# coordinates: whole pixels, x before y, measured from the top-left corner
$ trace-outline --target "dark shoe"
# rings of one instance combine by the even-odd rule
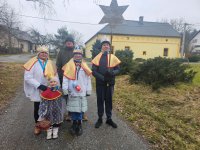
[[[73,121],[73,123],[69,131],[71,135],[75,135],[76,134],[77,122],[75,121]]]
[[[107,124],[113,127],[113,128],[117,128],[117,124],[112,121],[112,119],[108,119],[106,122],[106,124]]]
[[[79,123],[76,129],[76,135],[79,136],[83,134],[82,125],[80,124]]]
[[[95,128],[99,128],[102,124],[103,123],[102,119],[98,119],[98,120],[95,125]]]

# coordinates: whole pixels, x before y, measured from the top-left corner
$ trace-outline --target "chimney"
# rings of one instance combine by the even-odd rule
[[[143,22],[143,18],[145,17],[141,16],[139,18],[139,24],[141,24],[142,26]]]

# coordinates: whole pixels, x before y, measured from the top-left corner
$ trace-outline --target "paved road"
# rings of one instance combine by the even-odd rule
[[[98,129],[94,129],[94,124],[96,120],[96,98],[94,94],[88,99],[89,106],[89,110],[87,113],[89,117],[89,121],[83,123],[83,135],[79,137],[74,137],[69,134],[68,130],[72,123],[65,121],[61,126],[59,134],[59,138],[55,140],[46,140],[46,133],[44,132],[38,136],[33,135],[33,127],[34,123],[33,118],[33,103],[28,100],[25,96],[21,89],[15,99],[11,103],[9,107],[1,113],[0,118],[0,150],[25,150],[48,149],[56,150],[65,149],[70,149],[93,150],[143,150],[147,149],[147,146],[139,136],[134,133],[125,123],[114,114],[113,118],[119,126],[116,130],[105,124],[105,120],[103,126]]]
[[[60,129],[59,138],[54,140],[46,140],[46,133],[44,132],[38,136],[35,136],[33,133],[34,124],[33,113],[33,103],[28,100],[25,96],[22,87],[21,87],[17,93],[17,96],[12,100],[10,105],[7,108],[0,112],[0,150],[35,150],[40,149],[44,150],[49,149],[59,150],[63,149],[72,150],[74,149],[79,150],[144,150],[148,149],[148,145],[136,134],[127,126],[128,125],[113,113],[113,120],[117,123],[119,127],[115,129],[105,124],[105,119],[103,125],[98,129],[93,128],[97,118],[96,111],[96,96],[94,93],[89,97],[88,101],[89,107],[87,113],[90,121],[83,123],[83,130],[84,132],[82,136],[78,137],[71,136],[68,131],[72,123],[64,121]]]
[[[30,58],[35,55],[30,54],[18,54],[16,55],[1,55],[0,58],[0,62],[19,62],[23,63],[30,59]]]

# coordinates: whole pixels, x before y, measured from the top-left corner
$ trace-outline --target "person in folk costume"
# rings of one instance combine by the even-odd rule
[[[41,100],[40,94],[42,90],[43,91],[47,90],[47,87],[48,81],[46,77],[49,76],[55,76],[56,74],[56,68],[52,61],[48,59],[48,48],[45,46],[38,46],[37,51],[37,56],[36,56],[32,58],[27,62],[23,65],[24,69],[25,69],[24,78],[24,90],[26,97],[27,97],[32,101],[34,102],[34,115],[35,123],[39,122],[38,121],[39,116],[38,113],[39,107]],[[35,125],[34,134],[38,135],[40,133],[40,129],[36,126]]]
[[[65,48],[61,49],[58,54],[57,56],[56,63],[58,73],[61,87],[62,87],[63,77],[63,72],[62,67],[68,62],[69,62],[70,59],[73,58],[73,52],[75,43],[74,39],[72,35],[68,35],[66,38],[65,43]],[[71,121],[70,113],[69,111],[67,117],[66,115],[66,120],[69,121]],[[86,121],[88,120],[86,115],[84,113],[83,118],[83,120]],[[68,97],[67,96],[63,97],[65,98],[67,104]]]
[[[63,114],[62,101],[62,97],[61,99],[62,94],[60,90],[59,81],[58,77],[56,76],[51,76],[53,77],[49,77],[49,85],[47,88],[47,90],[42,92],[41,95],[42,100],[40,104],[39,113],[39,117],[38,121],[49,120],[51,124],[51,125],[47,131],[47,139],[52,139],[58,138],[58,131],[59,127],[63,121]]]
[[[97,122],[95,124],[95,128],[99,128],[101,126],[103,122],[102,118],[104,113],[104,102],[105,104],[105,110],[107,118],[106,123],[114,128],[117,128],[117,124],[113,122],[112,117],[112,100],[114,89],[115,81],[115,77],[119,72],[119,65],[121,62],[116,56],[110,53],[111,44],[110,43],[107,39],[102,39],[101,44],[101,51],[92,61],[92,68],[93,76],[95,77],[96,81],[96,88],[97,100],[98,118]]]
[[[82,128],[82,124],[83,112],[87,112],[87,101],[86,96],[90,96],[92,88],[91,85],[91,80],[90,76],[92,73],[91,69],[87,66],[86,62],[82,59],[82,54],[83,56],[82,50],[78,49],[75,49],[73,58],[63,67],[64,74],[63,79],[63,86],[62,84],[63,93],[68,96],[67,110],[71,112],[71,116],[73,121],[73,123],[70,129],[70,133],[73,135],[81,135],[83,131]]]

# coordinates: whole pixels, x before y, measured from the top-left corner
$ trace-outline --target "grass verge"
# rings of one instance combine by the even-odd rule
[[[151,143],[153,149],[200,149],[200,95],[200,65],[192,65],[193,69],[198,72],[193,80],[193,83],[187,84],[181,83],[170,87],[162,88],[158,91],[152,91],[151,87],[145,85],[137,84],[129,84],[129,76],[122,76],[118,77],[115,88],[114,99],[114,104],[119,113],[129,122],[132,127],[138,131],[146,139]]]
[[[21,88],[22,84],[23,76],[24,71],[22,67],[22,64],[10,63],[2,63],[0,62],[0,96],[0,109],[4,107],[5,105],[9,103],[9,100],[15,96],[16,92],[19,87]]]

